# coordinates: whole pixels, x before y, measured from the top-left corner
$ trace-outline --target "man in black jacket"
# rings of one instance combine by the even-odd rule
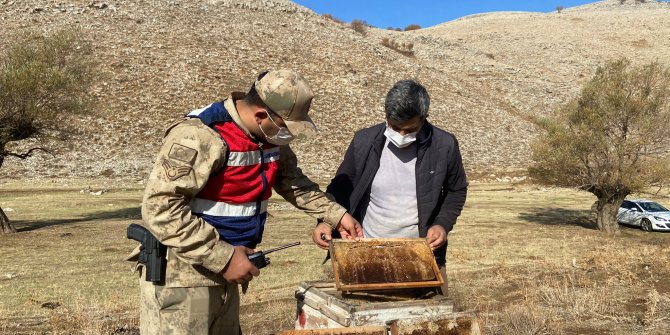
[[[414,80],[404,80],[396,83],[387,94],[385,102],[386,122],[358,131],[349,146],[335,176],[326,190],[362,224],[365,238],[425,237],[433,252],[445,280],[442,290],[446,296],[447,290],[445,264],[448,232],[452,229],[464,205],[468,185],[457,140],[453,135],[430,124],[427,120],[430,100],[426,89]],[[314,231],[313,238],[315,243],[324,249],[328,249],[328,241],[332,238],[330,226],[320,223]]]

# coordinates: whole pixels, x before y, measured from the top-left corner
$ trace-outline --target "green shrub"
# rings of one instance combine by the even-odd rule
[[[65,114],[83,112],[88,104],[88,88],[93,79],[92,47],[76,31],[62,30],[48,36],[27,33],[16,40],[10,40],[8,49],[0,55],[0,168],[7,156],[23,159],[31,156],[35,150],[49,151],[42,147],[34,147],[21,152],[16,152],[7,149],[7,144],[11,142],[40,137],[45,131],[66,129],[69,123],[62,120]],[[17,232],[15,228],[0,207],[0,232],[5,233]]]
[[[5,156],[28,157],[29,153],[22,155],[6,151],[6,143],[40,136],[46,130],[61,130],[67,128],[67,123],[59,121],[64,115],[85,112],[90,101],[87,93],[94,77],[94,65],[91,45],[76,30],[61,30],[47,36],[31,33],[22,35],[9,43],[10,47],[1,55],[0,62],[0,167]]]
[[[534,163],[528,171],[537,182],[567,187],[576,187],[594,194],[598,199],[598,215],[597,222],[599,229],[615,233],[619,231],[616,216],[620,204],[627,195],[643,191],[649,187],[663,185],[670,179],[670,128],[666,125],[670,124],[670,69],[658,63],[652,63],[638,67],[632,66],[630,60],[620,59],[598,68],[593,78],[587,82],[577,97],[560,108],[554,118],[538,120],[537,124],[546,131],[532,145],[532,158]]]

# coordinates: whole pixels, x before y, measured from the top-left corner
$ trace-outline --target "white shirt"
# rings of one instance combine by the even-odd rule
[[[371,185],[370,200],[365,216],[362,223],[364,237],[373,238],[404,238],[419,237],[415,168],[417,156],[416,144],[414,143],[404,148],[398,148],[387,139],[381,154],[380,165]]]

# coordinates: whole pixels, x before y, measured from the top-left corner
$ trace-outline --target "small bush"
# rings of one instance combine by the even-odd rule
[[[564,8],[562,5],[558,5],[556,8],[557,13],[561,13]]]
[[[398,52],[405,56],[412,57],[414,56],[414,53],[413,48],[414,44],[410,42],[406,43],[401,43],[389,38],[383,38],[381,42],[382,45]]]
[[[421,26],[417,24],[411,24],[407,26],[404,30],[405,31],[417,30],[421,29]]]
[[[363,35],[367,35],[367,30],[369,26],[366,21],[355,19],[351,21],[351,28],[355,31]]]
[[[327,13],[322,15],[322,17],[326,19],[334,22],[339,24],[343,24],[344,22],[341,20],[337,18],[330,14]]]
[[[5,151],[6,145],[10,142],[39,137],[49,130],[61,131],[68,128],[68,122],[61,122],[63,117],[77,113],[87,113],[91,100],[88,91],[95,77],[94,69],[95,65],[92,46],[78,30],[60,30],[47,35],[43,35],[33,32],[19,36],[0,56],[0,167],[4,157],[10,153]],[[24,154],[12,156],[23,158],[30,157],[31,151]]]

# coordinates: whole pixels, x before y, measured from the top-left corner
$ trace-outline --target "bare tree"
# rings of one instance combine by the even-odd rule
[[[37,151],[49,152],[47,148],[36,146],[19,150],[20,146],[12,146],[11,143],[32,138],[44,137],[47,133],[61,131],[67,128],[68,123],[63,121],[68,115],[85,112],[89,101],[87,93],[92,82],[94,65],[91,46],[78,31],[71,30],[62,30],[49,35],[30,33],[16,38],[1,56],[0,61],[0,168],[7,156],[22,159],[30,157]],[[9,233],[17,231],[0,208],[0,232]]]
[[[597,226],[602,231],[615,234],[619,232],[616,216],[620,205],[628,194],[642,192],[650,186],[661,186],[670,176],[670,71],[656,62],[635,68],[624,58],[598,68],[595,75],[585,86],[578,97],[561,108],[554,119],[546,119],[537,121],[546,131],[532,146],[532,156],[534,163],[529,170],[532,177],[538,181],[546,184],[578,188],[593,193],[597,198]]]

